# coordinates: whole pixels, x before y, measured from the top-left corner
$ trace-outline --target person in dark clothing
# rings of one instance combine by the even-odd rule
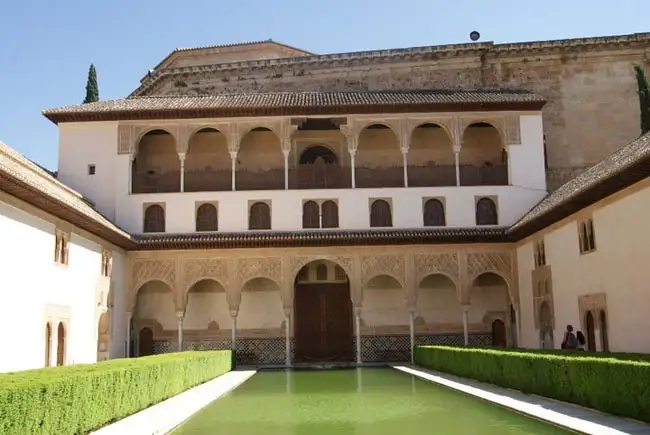
[[[561,347],[563,349],[570,350],[574,350],[578,348],[578,341],[575,334],[573,332],[573,325],[567,325]]]

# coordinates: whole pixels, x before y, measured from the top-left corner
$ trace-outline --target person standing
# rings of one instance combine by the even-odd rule
[[[579,344],[575,334],[574,334],[572,325],[567,325],[563,340],[561,346],[562,349],[573,350],[577,349]]]

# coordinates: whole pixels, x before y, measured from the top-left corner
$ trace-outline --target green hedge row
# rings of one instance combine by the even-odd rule
[[[414,362],[423,367],[508,388],[580,405],[612,414],[650,422],[650,361],[638,355],[619,354],[611,357],[591,355],[580,352],[560,352],[517,350],[507,350],[484,348],[433,346],[417,346],[414,351]]]
[[[230,371],[232,366],[232,351],[198,351],[159,355],[139,358],[111,360],[93,364],[56,367],[10,373],[0,375],[0,434],[84,434],[118,420]]]

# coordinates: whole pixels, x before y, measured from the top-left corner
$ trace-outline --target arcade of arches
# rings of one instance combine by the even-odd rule
[[[458,120],[459,127],[454,129],[448,120],[432,120],[397,117],[384,119],[296,118],[273,122],[264,120],[209,126],[139,127],[141,133],[131,138],[131,188],[133,193],[219,191],[242,190],[406,187],[501,185],[508,185],[508,146],[514,141],[505,137],[505,125],[502,119],[483,121],[475,117]]]
[[[317,361],[374,361],[409,360],[412,341],[418,344],[490,344],[508,347],[516,342],[517,293],[512,284],[512,260],[510,251],[465,251],[408,246],[391,248],[390,254],[382,247],[331,247],[323,257],[316,249],[299,248],[217,251],[200,254],[187,252],[129,253],[131,280],[129,300],[129,334],[131,338],[130,355],[145,355],[178,350],[236,348],[239,363],[277,364]]]

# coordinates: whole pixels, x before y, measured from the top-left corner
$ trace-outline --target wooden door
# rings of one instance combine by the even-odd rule
[[[320,361],[349,361],[353,360],[352,343],[352,309],[348,283],[325,283],[323,284],[297,284],[295,294],[295,312],[294,333],[296,341],[295,356],[296,362]]]
[[[505,347],[506,345],[506,329],[505,325],[503,321],[497,318],[492,324],[492,346]]]
[[[153,332],[150,328],[146,327],[140,330],[139,336],[138,351],[138,356],[144,356],[153,355]]]

